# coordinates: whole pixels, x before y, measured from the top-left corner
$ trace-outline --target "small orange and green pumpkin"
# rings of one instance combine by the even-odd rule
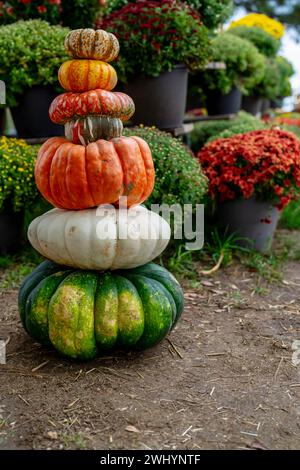
[[[108,63],[98,60],[90,60],[86,59],[78,60],[75,59],[64,62],[60,67],[58,74],[58,78],[61,85],[66,91],[81,92],[97,89],[98,88],[110,91],[117,85],[117,75],[115,69]]]

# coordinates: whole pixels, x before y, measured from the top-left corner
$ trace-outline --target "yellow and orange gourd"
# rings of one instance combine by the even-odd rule
[[[24,282],[19,292],[19,307],[22,323],[29,334],[43,344],[52,345],[61,353],[72,358],[89,359],[101,352],[119,345],[144,349],[157,343],[173,328],[183,309],[183,293],[176,279],[165,269],[150,261],[162,253],[170,238],[170,227],[160,216],[139,205],[148,198],[153,189],[155,174],[151,152],[147,143],[139,137],[122,137],[123,123],[134,114],[134,102],[125,94],[112,91],[117,82],[116,72],[109,62],[118,57],[119,45],[115,35],[101,30],[84,29],[72,31],[66,36],[65,47],[71,58],[59,68],[59,81],[66,91],[54,100],[49,111],[51,121],[65,126],[65,137],[50,138],[40,147],[35,168],[36,184],[41,193],[55,208],[34,220],[29,227],[28,236],[33,247],[47,258]],[[124,208],[118,209],[120,196],[126,196],[127,218],[119,217]],[[128,236],[120,236],[124,228]]]

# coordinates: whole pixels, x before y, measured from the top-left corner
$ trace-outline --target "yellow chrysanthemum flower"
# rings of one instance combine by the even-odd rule
[[[14,210],[18,211],[27,204],[30,204],[37,196],[37,190],[34,183],[34,168],[37,151],[37,147],[28,145],[25,141],[12,138],[0,137],[0,211],[6,201],[10,201]]]
[[[236,21],[231,22],[229,29],[239,26],[258,27],[262,29],[266,32],[278,39],[279,39],[284,35],[285,31],[284,25],[278,21],[271,18],[264,14],[255,13],[251,13]]]

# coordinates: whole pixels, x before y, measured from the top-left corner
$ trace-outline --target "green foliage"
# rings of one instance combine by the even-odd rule
[[[194,128],[190,134],[191,148],[196,153],[213,137],[228,129],[232,126],[232,119],[228,120],[218,120],[214,121],[200,122],[194,125]]]
[[[283,129],[293,133],[295,135],[300,139],[300,127],[295,125],[289,125],[283,124],[285,125],[280,124],[280,127]]]
[[[263,76],[265,60],[263,55],[259,53],[256,47],[248,40],[240,38],[229,33],[220,33],[212,42],[212,60],[216,62],[225,62],[227,69],[217,69],[204,71],[199,78],[202,78],[200,85],[204,92],[211,90],[218,90],[225,94],[229,93],[233,86],[236,86],[243,91],[252,88],[260,82]]]
[[[229,235],[226,230],[224,233],[217,228],[212,228],[208,235],[208,239],[205,245],[205,253],[210,255],[215,265],[218,263],[223,266],[229,265],[233,258],[233,251],[238,252],[238,251],[247,253],[251,250],[240,245],[239,242],[243,240],[242,238],[237,236],[234,234]]]
[[[60,1],[56,2],[47,0],[7,0],[9,1],[0,2],[0,10],[1,24],[7,24],[12,23],[21,19],[42,19],[52,24],[58,24],[60,20]]]
[[[291,78],[295,72],[295,71],[291,63],[285,58],[281,56],[276,56],[276,63],[278,71],[277,78],[278,76],[278,84],[277,97],[287,97],[292,95],[292,88],[290,80],[290,76]]]
[[[249,87],[247,91],[247,95],[260,96],[274,101],[278,98],[286,97],[292,95],[292,90],[290,78],[294,73],[293,65],[288,60],[278,55],[276,58],[267,58],[265,62],[265,71],[261,81],[253,87]]]
[[[300,228],[300,200],[296,200],[289,203],[288,205],[283,211],[281,215],[280,222],[280,226],[287,229],[294,230],[299,230]]]
[[[107,16],[116,11],[119,10],[129,3],[136,3],[136,0],[108,0],[104,6],[103,7],[103,13],[106,17]]]
[[[41,197],[35,198],[32,204],[27,203],[25,207],[24,222],[24,233],[27,233],[28,228],[33,219],[34,219],[40,216],[46,212],[54,208],[53,207],[53,206],[44,199]]]
[[[24,278],[31,273],[34,268],[44,260],[31,246],[26,246],[28,247],[24,248],[18,253],[14,255],[6,255],[0,256],[0,268],[5,269],[5,273],[1,276],[0,289],[14,288],[19,287]]]
[[[62,0],[62,7],[61,18],[64,26],[68,26],[72,29],[83,28],[93,28],[96,17],[100,7],[99,4],[99,0]]]
[[[106,16],[107,16],[114,12],[119,10],[129,3],[136,3],[136,0],[108,0],[102,8],[103,15]]]
[[[267,127],[263,121],[253,116],[254,120],[247,120],[239,122],[237,122],[228,129],[226,129],[212,137],[207,141],[209,142],[221,138],[227,138],[237,134],[242,134],[253,131],[264,129]]]
[[[14,266],[6,271],[4,276],[1,278],[0,287],[2,289],[10,289],[19,287],[22,281],[26,276],[30,274],[32,270],[32,266],[22,265],[24,264],[19,264],[15,266]]]
[[[153,128],[146,128],[137,127],[130,129],[125,129],[123,134],[128,136],[135,135],[142,137],[148,144],[152,152],[156,173],[156,178],[154,190],[150,197],[146,202],[147,207],[154,203],[163,204],[161,203],[172,204],[178,203],[183,204],[187,203],[194,204],[203,202],[204,196],[207,191],[207,180],[203,173],[200,165],[189,149],[177,139],[172,137],[170,134],[159,131]]]
[[[248,89],[248,94],[252,96],[262,97],[271,100],[275,100],[278,95],[278,75],[277,77],[278,69],[276,63],[277,62],[273,59],[266,60],[265,73],[261,82],[257,84],[257,86]]]
[[[257,84],[252,87],[248,87],[247,94],[253,96],[260,96],[272,100],[276,100],[276,98],[280,98],[292,95],[292,89],[290,79],[294,72],[294,69],[288,60],[280,56],[279,56],[274,59],[270,58],[265,60],[265,71],[262,80]]]
[[[92,28],[100,8],[98,0],[28,0],[8,0],[10,1],[0,2],[0,15],[2,24],[8,24],[19,20],[40,19],[48,22],[53,25],[62,24],[71,28]]]
[[[201,17],[204,23],[209,29],[213,29],[222,24],[229,18],[233,11],[233,4],[232,0],[190,0],[186,2],[188,3],[200,12]]]
[[[229,18],[231,14],[233,9],[233,5],[232,0],[184,0],[182,1],[199,11],[201,18],[205,26],[210,29],[213,29],[224,22]],[[105,14],[109,14],[121,8],[130,2],[127,0],[109,0],[105,9]],[[131,0],[130,4],[131,3],[135,3],[137,0]]]
[[[182,243],[178,245],[171,244],[168,249],[164,254],[161,260],[161,264],[169,270],[179,278],[187,278],[196,281],[199,275],[195,262],[201,259],[206,264],[211,261],[212,266],[200,273],[202,276],[206,271],[206,275],[212,274],[219,269],[228,265],[233,261],[234,255],[241,253],[252,253],[252,251],[240,245],[242,238],[238,237],[234,234],[229,235],[226,231],[221,231],[214,227],[210,226],[206,232],[206,241],[203,250],[191,251],[187,251]]]
[[[64,48],[64,39],[69,29],[58,26],[51,26],[46,22],[39,20],[30,20],[28,21],[21,21],[0,27],[0,79],[6,82],[7,106],[15,106],[19,98],[26,89],[39,85],[47,86],[48,85],[57,86],[57,72],[62,62],[68,58]]]
[[[197,273],[193,259],[194,257],[192,251],[186,251],[183,244],[179,244],[172,249],[167,251],[167,252],[163,257],[161,264],[173,273],[176,277],[181,278],[186,278],[193,279],[197,278]]]
[[[226,137],[244,132],[261,129],[265,127],[263,121],[243,111],[241,111],[234,119],[211,121],[196,124],[193,131],[190,135],[191,139],[191,146],[193,151],[197,152],[208,142],[220,137]]]
[[[275,57],[281,45],[280,41],[273,36],[269,34],[262,29],[257,27],[249,27],[240,25],[230,29],[230,33],[237,36],[248,40],[255,46],[256,46],[260,53],[268,57]]]
[[[37,151],[37,147],[27,145],[23,140],[3,138],[0,138],[0,211],[8,205],[10,205],[14,211],[18,211],[35,200],[38,195],[38,191],[35,184],[34,175],[34,168]]]
[[[298,236],[287,233],[277,232],[275,242],[271,253],[267,254],[263,254],[256,251],[251,251],[240,258],[240,262],[248,268],[257,273],[257,279],[258,283],[257,288],[261,288],[260,283],[263,279],[269,283],[272,283],[282,281],[283,275],[283,266],[286,261],[297,259],[299,255],[298,246]]]
[[[207,29],[202,24],[196,13],[192,13],[189,7],[184,4],[169,0],[164,2],[150,2],[144,1],[137,3],[129,4],[124,8],[107,17],[100,26],[108,31],[113,32],[118,38],[120,45],[120,55],[115,65],[120,80],[124,82],[129,81],[130,77],[137,74],[143,74],[147,76],[157,76],[166,71],[172,70],[175,64],[184,63],[193,71],[203,67],[209,58],[209,42]]]
[[[277,282],[282,279],[281,266],[282,260],[277,257],[275,253],[271,253],[270,255],[264,255],[256,251],[252,251],[247,255],[241,258],[242,263],[249,269],[253,272],[254,271],[258,275],[258,279],[263,279],[270,283]]]

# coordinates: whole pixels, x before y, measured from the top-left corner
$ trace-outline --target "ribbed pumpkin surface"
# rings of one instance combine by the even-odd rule
[[[99,89],[94,90],[82,93],[64,93],[56,97],[53,101],[50,107],[49,112],[50,119],[55,123],[59,124],[63,124],[74,117],[81,117],[94,115],[115,117],[116,118],[120,118],[123,122],[128,120],[134,114],[135,108],[133,100],[126,94],[119,92],[111,92]]]
[[[84,269],[105,270],[130,269],[147,263],[158,257],[164,250],[169,242],[171,233],[169,223],[156,213],[148,210],[143,206],[136,205],[127,210],[112,207],[106,205],[80,211],[72,211],[55,208],[34,219],[28,227],[28,237],[31,244],[41,255],[61,265]]]
[[[86,146],[77,145],[61,137],[54,137],[45,142],[39,151],[35,169],[35,178],[38,189],[47,200],[56,207],[73,210],[78,210],[96,206],[102,204],[117,203],[120,196],[127,196],[128,206],[141,203],[151,194],[154,184],[155,172],[151,152],[147,143],[139,137],[120,137],[109,141],[99,140]]]
[[[113,34],[103,30],[83,29],[77,29],[69,32],[65,40],[65,48],[68,54],[74,58],[81,58],[102,60],[106,62],[111,62],[118,56],[119,50],[119,44],[117,39]]]
[[[122,135],[123,125],[121,119],[104,116],[86,116],[88,117],[75,118],[65,123],[65,137],[69,140],[76,144],[86,145],[101,139],[109,140],[116,137],[120,137]]]
[[[131,270],[101,273],[93,271],[83,271],[67,269],[46,260],[26,278],[19,292],[19,309],[22,322],[30,336],[45,345],[51,345],[62,354],[71,358],[87,360],[93,358],[99,353],[121,346],[128,348],[146,349],[158,343],[172,329],[182,312],[184,302],[182,290],[174,277],[165,269],[153,263],[148,264]]]
[[[106,90],[111,90],[117,85],[117,75],[115,69],[108,63],[96,60],[86,60],[70,60],[63,63],[60,68],[58,74],[58,78],[61,85],[66,91],[82,92],[99,88]]]

